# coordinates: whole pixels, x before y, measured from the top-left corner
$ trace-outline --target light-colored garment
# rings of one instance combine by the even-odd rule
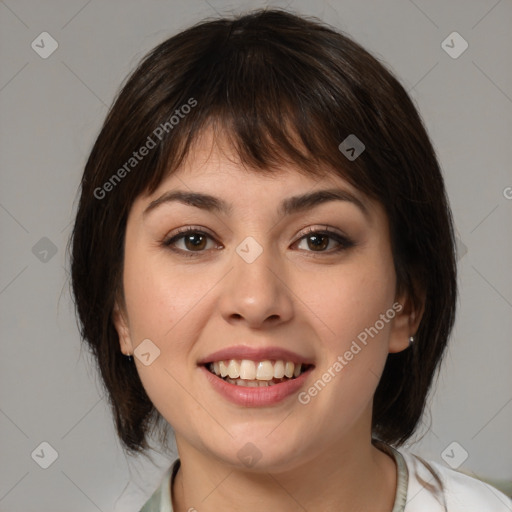
[[[378,447],[393,457],[397,465],[397,485],[394,504],[392,512],[512,512],[512,500],[498,490],[486,483],[434,462],[428,462],[406,451],[399,451],[388,445],[378,442]],[[165,474],[160,486],[146,503],[140,512],[173,512],[171,496],[172,483],[180,465],[181,460],[177,459]]]

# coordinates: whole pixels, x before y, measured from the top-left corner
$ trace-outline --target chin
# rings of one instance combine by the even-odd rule
[[[277,435],[266,436],[271,429],[263,429],[261,433],[254,433],[254,426],[250,427],[250,432],[240,430],[239,435],[229,439],[229,443],[221,448],[221,442],[215,442],[209,451],[213,457],[225,465],[232,466],[238,470],[245,470],[256,473],[264,472],[277,473],[288,471],[297,465],[297,460],[304,448],[304,442],[295,441],[287,435]]]

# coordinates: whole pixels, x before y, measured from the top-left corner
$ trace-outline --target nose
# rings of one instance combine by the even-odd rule
[[[246,257],[242,251],[233,254],[233,268],[226,278],[220,299],[220,306],[221,314],[228,323],[245,323],[252,328],[260,328],[271,325],[275,326],[288,321],[294,316],[293,294],[287,283],[286,270],[283,263],[278,260],[270,249],[266,249],[260,246],[262,251],[254,260]],[[254,251],[254,246],[249,248]]]

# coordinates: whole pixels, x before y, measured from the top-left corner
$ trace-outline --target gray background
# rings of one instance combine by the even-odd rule
[[[0,379],[0,511],[136,511],[156,487],[170,460],[156,455],[155,465],[141,458],[126,458],[115,436],[111,416],[87,353],[81,349],[69,293],[66,249],[81,171],[109,106],[122,80],[148,50],[168,37],[203,18],[272,4],[319,17],[347,32],[391,67],[414,99],[426,123],[443,168],[460,241],[460,309],[451,344],[422,432],[428,431],[420,441],[411,444],[414,452],[434,461],[461,460],[468,454],[460,469],[482,477],[512,479],[512,378],[509,366],[512,359],[512,240],[510,227],[512,215],[512,73],[509,56],[512,49],[512,3],[506,0],[458,1],[393,0],[388,2],[351,0],[274,2],[176,1],[10,0],[0,2],[1,52],[0,76],[1,140],[0,230],[2,243],[0,278],[1,336]],[[453,59],[440,45],[455,30],[469,43],[467,51]],[[45,60],[30,46],[46,30],[58,43],[58,49]],[[59,456],[47,470],[39,466],[52,457],[42,442],[48,442]]]

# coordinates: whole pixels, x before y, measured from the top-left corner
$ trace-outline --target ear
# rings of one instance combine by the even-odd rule
[[[113,319],[114,325],[118,334],[120,344],[120,348],[121,352],[125,355],[133,355],[134,350],[132,343],[127,319],[126,314],[123,308],[116,302],[113,311]]]
[[[406,292],[397,297],[393,307],[396,312],[391,330],[389,342],[389,353],[395,353],[400,352],[408,348],[410,344],[409,340],[411,336],[415,336],[422,318],[424,310],[425,298],[424,293],[421,293],[417,301],[413,301]]]

